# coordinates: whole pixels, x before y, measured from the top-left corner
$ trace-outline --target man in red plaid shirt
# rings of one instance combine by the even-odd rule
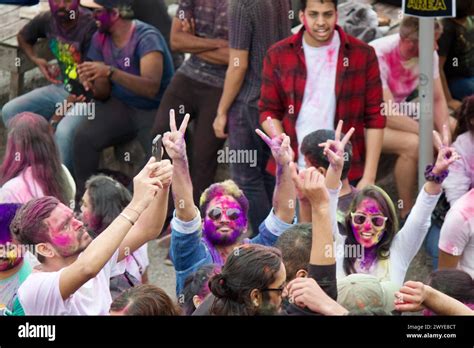
[[[299,150],[303,138],[308,134],[319,129],[334,129],[339,120],[344,120],[344,133],[354,126],[356,130],[352,138],[353,150],[353,160],[349,176],[350,182],[358,182],[358,189],[374,184],[383,140],[383,130],[387,121],[381,114],[383,95],[378,62],[373,48],[344,32],[337,24],[337,0],[301,0],[302,6],[299,14],[303,27],[298,33],[277,43],[268,50],[265,60],[262,78],[261,98],[259,102],[260,121],[264,130],[270,131],[269,117],[272,118],[278,132],[289,134],[300,167],[304,167],[304,159]],[[274,173],[276,164],[270,161],[267,169]]]

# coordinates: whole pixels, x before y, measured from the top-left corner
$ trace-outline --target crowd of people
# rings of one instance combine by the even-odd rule
[[[18,42],[28,58],[37,65],[49,84],[6,102],[1,113],[7,133],[5,156],[0,167],[0,313],[6,315],[393,315],[423,311],[424,315],[474,315],[474,0],[457,1],[457,17],[435,21],[433,81],[434,103],[433,162],[425,169],[425,184],[416,196],[420,110],[418,99],[420,68],[418,45],[419,19],[405,16],[397,32],[365,43],[340,22],[337,0],[180,0],[171,21],[163,0],[49,0],[50,9],[31,20],[18,34]],[[176,274],[176,293],[168,293],[148,280],[148,242],[170,233],[169,255]],[[130,180],[100,170],[100,158],[105,148],[122,146],[135,139],[143,150],[131,160],[141,169]],[[409,266],[424,244],[433,261],[433,271],[424,282],[406,279]],[[394,155],[393,181],[399,196],[395,199],[376,184],[381,156]],[[57,63],[38,57],[33,45],[45,38]],[[216,182],[218,164],[230,164],[228,180]],[[152,140],[162,139],[152,157]],[[291,31],[295,18],[302,26]]]

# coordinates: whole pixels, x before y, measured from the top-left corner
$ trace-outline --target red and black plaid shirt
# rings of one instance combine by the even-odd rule
[[[381,105],[383,101],[383,93],[378,62],[374,49],[361,41],[345,33],[340,27],[336,26],[341,39],[336,78],[336,96],[337,104],[336,108],[335,125],[342,119],[344,123],[343,132],[347,132],[352,127],[356,128],[351,140],[353,148],[353,156],[348,180],[356,180],[361,178],[364,172],[365,154],[365,128],[376,128],[383,129],[386,124],[386,118],[381,115]],[[296,121],[302,105],[307,77],[307,71],[304,52],[302,44],[304,27],[300,32],[273,45],[268,51],[264,63],[262,78],[261,96],[259,101],[260,119],[261,124],[269,117],[282,121],[285,132],[291,139],[292,148],[298,155],[298,146],[296,132]],[[270,173],[275,173],[276,166],[273,157],[269,162],[267,169]]]

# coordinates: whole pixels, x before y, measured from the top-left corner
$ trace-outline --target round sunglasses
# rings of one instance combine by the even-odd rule
[[[362,225],[366,223],[368,217],[369,218],[370,217],[370,220],[373,227],[377,229],[383,229],[385,226],[386,222],[388,218],[383,216],[369,216],[365,214],[359,213],[351,213],[352,221],[353,225]]]
[[[241,213],[242,212],[238,209],[234,208],[230,208],[226,210],[225,209],[225,213],[228,218],[233,221],[238,219],[240,217]],[[221,218],[223,211],[221,208],[215,207],[210,210],[207,214],[209,218],[213,220],[217,220]]]

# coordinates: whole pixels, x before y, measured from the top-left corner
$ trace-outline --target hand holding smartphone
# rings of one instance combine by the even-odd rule
[[[155,157],[157,162],[160,162],[162,159],[162,135],[159,134],[153,139],[152,144],[152,156]]]

